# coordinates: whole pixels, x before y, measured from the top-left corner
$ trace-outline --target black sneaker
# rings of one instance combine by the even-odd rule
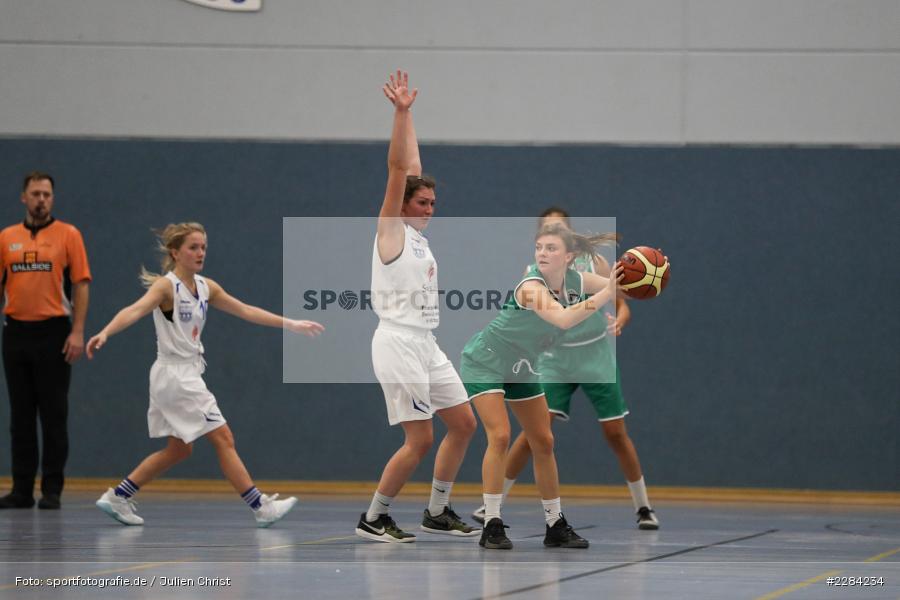
[[[463,522],[457,514],[453,511],[451,507],[446,506],[441,514],[433,518],[427,508],[425,508],[421,529],[429,533],[444,534],[465,537],[470,537],[478,535],[481,529],[475,529]]]
[[[37,505],[39,509],[50,510],[57,510],[61,508],[60,494],[56,494],[48,493],[43,495],[41,499],[38,501]]]
[[[406,533],[400,529],[389,515],[379,515],[377,519],[373,522],[366,521],[366,513],[362,513],[360,520],[355,531],[358,536],[375,541],[393,543],[405,543],[414,542],[416,538],[413,534]]]
[[[10,493],[0,498],[0,509],[21,508],[31,508],[35,505],[35,501],[33,497],[24,496],[12,493]]]
[[[655,515],[655,511],[646,506],[640,508],[637,512],[638,517],[637,521],[639,529],[644,530],[659,530],[659,523]]]
[[[568,525],[564,517],[561,514],[559,520],[552,526],[546,526],[546,532],[544,541],[544,545],[548,547],[577,548],[583,549],[589,547],[589,542],[575,533],[572,527]]]
[[[504,525],[501,519],[497,518],[493,518],[485,524],[479,544],[486,549],[510,549],[513,547],[512,543],[506,535],[504,531],[508,526]]]

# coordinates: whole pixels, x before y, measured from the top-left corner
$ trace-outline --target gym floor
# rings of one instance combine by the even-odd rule
[[[99,493],[67,492],[61,511],[0,510],[0,598],[313,598],[519,599],[594,598],[687,598],[900,599],[900,506],[864,506],[671,502],[656,505],[661,523],[660,531],[639,531],[634,524],[630,503],[576,499],[563,504],[569,522],[592,543],[588,550],[546,549],[542,544],[544,523],[538,501],[513,497],[503,509],[513,550],[485,551],[477,545],[478,538],[457,538],[418,531],[426,498],[406,497],[391,508],[398,525],[419,535],[415,544],[381,544],[357,538],[353,529],[369,497],[307,495],[284,520],[269,529],[257,529],[248,509],[232,494],[140,493],[138,512],[147,520],[143,527],[124,527],[93,507]],[[477,497],[457,497],[455,507],[465,521],[478,502]]]

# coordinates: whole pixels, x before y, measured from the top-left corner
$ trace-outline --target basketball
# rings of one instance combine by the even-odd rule
[[[624,268],[624,276],[619,285],[630,299],[644,299],[653,298],[661,294],[668,282],[670,270],[668,261],[661,251],[645,246],[639,246],[626,251],[619,259]]]

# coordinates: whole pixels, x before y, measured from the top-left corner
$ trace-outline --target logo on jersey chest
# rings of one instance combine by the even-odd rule
[[[179,317],[182,322],[190,322],[193,316],[193,310],[179,310]]]
[[[425,258],[426,254],[426,249],[422,244],[421,240],[415,239],[411,239],[411,245],[414,256],[419,259]]]
[[[38,253],[35,251],[28,251],[23,254],[24,262],[10,264],[12,273],[25,272],[51,272],[53,269],[53,265],[52,261],[38,261]]]

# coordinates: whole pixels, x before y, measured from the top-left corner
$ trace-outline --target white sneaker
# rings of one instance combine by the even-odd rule
[[[277,500],[278,495],[277,493],[271,496],[261,494],[261,506],[254,513],[258,528],[266,528],[270,526],[281,519],[294,507],[298,500],[294,496],[283,500]]]
[[[119,522],[126,525],[143,525],[144,519],[137,515],[135,511],[136,507],[136,502],[131,499],[127,499],[116,495],[113,489],[109,488],[95,503],[98,508]]]
[[[477,522],[483,525],[485,524],[485,519],[486,509],[485,505],[481,505],[480,507],[475,510],[472,514],[473,519]]]

